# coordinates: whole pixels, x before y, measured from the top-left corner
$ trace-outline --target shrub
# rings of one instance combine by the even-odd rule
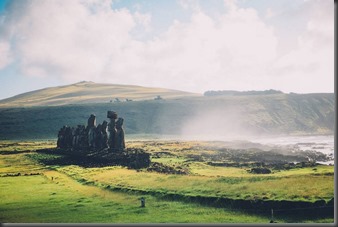
[[[257,167],[258,168],[253,168],[249,171],[250,173],[261,174],[270,174],[271,172],[271,170],[267,168]]]

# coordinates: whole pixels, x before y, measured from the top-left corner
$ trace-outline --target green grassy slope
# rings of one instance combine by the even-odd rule
[[[34,162],[23,154],[16,154],[12,155],[0,155],[0,195],[1,199],[0,204],[0,219],[2,223],[195,223],[269,223],[269,215],[248,214],[238,210],[222,209],[210,207],[205,207],[197,204],[174,201],[163,200],[147,194],[139,194],[116,192],[89,185],[81,184],[68,176],[57,171],[51,170],[47,167]],[[140,208],[140,197],[146,198],[146,208]],[[332,222],[331,219],[326,222]]]
[[[334,94],[275,94],[273,95],[211,97],[182,97],[174,99],[154,100],[149,100],[115,103],[103,103],[40,107],[12,108],[0,108],[0,139],[18,139],[22,138],[29,139],[56,138],[58,130],[64,125],[75,126],[79,124],[85,125],[90,114],[96,114],[98,123],[107,120],[106,116],[107,110],[117,111],[119,115],[125,119],[124,127],[127,136],[133,134],[154,134],[199,135],[208,135],[212,138],[217,135],[235,134],[239,135],[264,133],[269,134],[334,134]]]
[[[55,150],[48,152],[36,149],[52,147],[56,143],[51,141],[0,141],[0,198],[0,220],[4,223],[103,223],[239,223],[268,223],[270,219],[270,208],[274,208],[274,220],[280,223],[334,223],[332,202],[334,195],[334,166],[319,165],[303,166],[302,164],[290,169],[273,169],[271,174],[255,174],[248,172],[250,166],[232,167],[217,167],[208,165],[208,163],[188,158],[187,153],[216,153],[220,142],[176,141],[136,141],[129,144],[136,148],[142,147],[151,153],[152,161],[161,161],[167,165],[188,168],[190,173],[184,175],[158,172],[141,169],[136,170],[120,166],[84,166],[77,162],[67,164],[59,158],[66,157],[75,161],[72,157]],[[146,207],[140,208],[140,197],[146,198]],[[250,158],[250,151],[245,157]],[[167,160],[172,156],[172,162]]]
[[[103,84],[83,81],[78,83],[64,86],[54,87],[37,90],[25,93],[6,99],[0,101],[0,107],[46,106],[52,106],[70,104],[93,103],[106,103],[117,98],[124,102],[126,99],[137,100],[153,99],[158,95],[164,98],[175,98],[185,96],[202,96],[199,94],[161,88],[153,88],[129,85]]]

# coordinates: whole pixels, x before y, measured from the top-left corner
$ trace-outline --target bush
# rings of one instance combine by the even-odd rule
[[[270,174],[271,172],[271,170],[267,168],[257,167],[258,168],[253,168],[249,171],[250,173],[261,174]]]

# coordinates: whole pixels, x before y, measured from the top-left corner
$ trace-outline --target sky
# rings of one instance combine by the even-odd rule
[[[98,83],[127,84],[154,87],[168,88],[200,93],[210,90],[236,90],[240,91],[273,89],[285,92],[305,93],[334,92],[334,1],[328,0],[167,0],[0,0],[0,100],[22,93],[43,88],[70,84],[82,81],[92,81]]]

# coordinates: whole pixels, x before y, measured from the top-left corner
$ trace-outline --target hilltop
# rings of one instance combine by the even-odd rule
[[[134,101],[154,99],[158,96],[162,98],[169,99],[190,96],[202,96],[202,94],[191,93],[182,91],[162,88],[145,87],[132,85],[124,85],[112,84],[96,83],[88,81],[83,81],[78,83],[62,86],[53,87],[36,90],[21,94],[8,98],[0,100],[0,108],[39,106],[57,106],[71,104],[96,103],[105,103],[117,101]]]

